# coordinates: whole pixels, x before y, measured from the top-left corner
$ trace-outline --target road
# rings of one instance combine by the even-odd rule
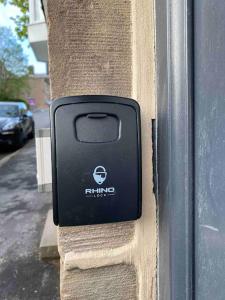
[[[39,259],[39,244],[47,212],[51,205],[50,195],[45,193],[42,194],[37,192],[36,179],[35,140],[30,141],[12,157],[0,167],[0,267],[0,300],[54,300],[59,299],[59,279],[58,266],[55,264],[49,264]],[[36,126],[40,127],[42,123],[44,127],[49,127],[48,112],[35,112]]]

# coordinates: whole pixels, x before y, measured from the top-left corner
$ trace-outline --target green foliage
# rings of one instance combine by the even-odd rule
[[[14,36],[10,28],[4,27],[0,27],[0,60],[3,64],[7,70],[15,75],[21,76],[26,74],[28,69],[27,68],[27,58],[24,54],[22,46],[18,43],[17,39]]]
[[[28,83],[27,78],[29,73],[28,68],[27,59],[23,52],[22,46],[18,43],[12,32],[9,28],[4,27],[0,27],[0,99],[9,99],[13,98],[14,99],[20,96],[22,92],[28,89]]]
[[[27,38],[27,28],[29,21],[29,4],[28,0],[0,0],[0,4],[7,5],[5,4],[9,4],[17,7],[20,9],[21,15],[19,16],[15,16],[13,19],[16,25],[16,26],[15,30],[19,38],[22,40]]]
[[[34,73],[34,67],[35,66],[32,65],[28,66],[28,71],[29,75],[33,75]]]

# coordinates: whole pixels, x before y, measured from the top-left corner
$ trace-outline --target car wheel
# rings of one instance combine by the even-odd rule
[[[23,131],[21,131],[18,135],[17,137],[14,145],[16,149],[18,149],[22,147],[24,145],[25,141],[25,137]]]
[[[31,139],[33,139],[35,135],[35,128],[33,123],[32,127],[32,131],[28,134],[28,138]]]

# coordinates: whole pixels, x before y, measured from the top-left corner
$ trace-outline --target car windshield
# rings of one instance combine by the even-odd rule
[[[19,113],[18,106],[16,105],[11,105],[3,104],[5,105],[0,105],[0,117],[18,117]]]

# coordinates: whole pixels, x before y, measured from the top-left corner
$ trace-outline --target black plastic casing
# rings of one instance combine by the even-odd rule
[[[140,109],[138,104],[135,100],[111,96],[73,96],[56,99],[50,107],[51,129],[52,164],[53,201],[53,216],[55,225],[68,226],[98,224],[125,221],[138,219],[141,215],[141,188],[142,184],[141,177],[141,136]]]

